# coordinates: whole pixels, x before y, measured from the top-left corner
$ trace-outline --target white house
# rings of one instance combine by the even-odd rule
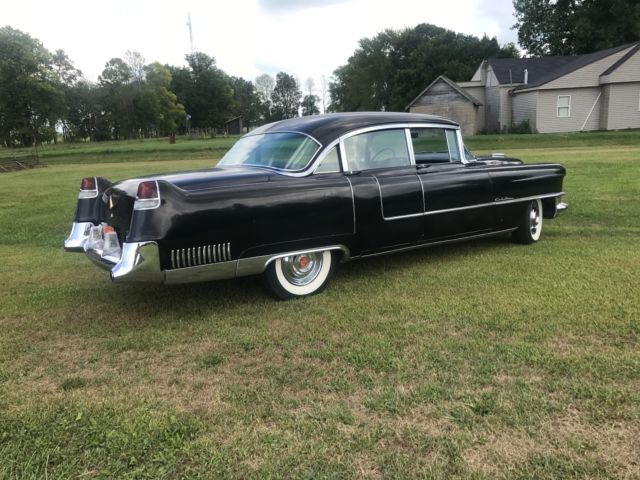
[[[470,81],[456,83],[443,76],[439,77],[420,93],[407,107],[408,111],[442,115],[458,121],[467,135],[483,131],[502,131],[527,119],[533,129],[541,133],[640,128],[640,41],[586,55],[515,59],[491,59],[483,61]]]

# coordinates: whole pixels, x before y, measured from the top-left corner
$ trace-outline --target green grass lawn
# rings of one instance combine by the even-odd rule
[[[171,287],[110,284],[107,276],[81,255],[62,252],[62,243],[71,224],[80,177],[96,174],[114,179],[155,172],[211,165],[232,140],[190,141],[171,146],[160,141],[53,147],[43,155],[49,167],[0,175],[0,478],[221,478],[418,478],[640,478],[640,133],[609,134],[555,136],[475,137],[468,142],[478,152],[502,151],[530,162],[562,162],[568,169],[565,188],[570,209],[559,219],[545,222],[541,241],[533,246],[513,245],[507,237],[434,248],[344,264],[325,293],[301,301],[277,302],[262,294],[260,278]]]

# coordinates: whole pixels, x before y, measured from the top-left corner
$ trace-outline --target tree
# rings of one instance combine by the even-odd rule
[[[317,105],[320,100],[318,96],[314,95],[305,95],[303,99],[301,104],[302,108],[302,116],[318,115],[320,111]]]
[[[242,116],[244,121],[245,125],[250,126],[257,124],[262,115],[262,103],[260,98],[253,83],[242,78],[238,77],[231,77],[234,94],[234,101],[231,113],[235,116]]]
[[[134,103],[134,99],[136,95],[136,87],[132,84],[133,76],[127,63],[122,58],[112,58],[106,64],[98,80],[99,88],[99,102],[104,112],[104,120],[112,138],[131,138],[137,136],[137,121]]]
[[[170,134],[175,132],[179,121],[185,116],[184,106],[178,103],[176,95],[168,89],[171,83],[171,74],[169,70],[158,62],[144,66],[144,75],[146,79],[134,101],[138,123],[147,135],[155,134],[162,135]]]
[[[102,106],[100,102],[100,90],[98,86],[82,79],[65,89],[66,111],[63,134],[66,141],[76,141],[86,139],[93,141],[106,140],[111,140],[111,131],[108,124],[105,119]]]
[[[305,82],[305,86],[307,90],[307,95],[310,96],[314,95],[315,89],[315,81],[310,76]]]
[[[271,96],[272,110],[272,120],[281,120],[298,116],[298,111],[302,94],[299,89],[296,79],[292,76],[283,72],[276,74],[276,81],[274,89]]]
[[[265,121],[270,121],[271,117],[271,97],[275,84],[275,80],[269,74],[262,74],[255,79],[255,83],[256,91],[260,99],[261,107],[261,118]]]
[[[145,60],[141,53],[134,51],[127,50],[125,54],[125,60],[129,70],[132,81],[134,82],[140,87],[145,78]]]
[[[0,142],[6,146],[22,145],[27,146],[47,140],[55,139],[55,126],[65,113],[64,92],[51,54],[39,41],[20,31],[7,26],[0,28]]]
[[[256,90],[262,102],[266,102],[270,101],[273,90],[275,86],[275,80],[270,75],[266,74],[262,74],[255,79]]]
[[[517,29],[519,43],[530,54],[535,56],[550,55],[569,55],[584,54],[637,41],[640,36],[640,0],[514,0],[515,14],[517,21],[513,28]]]
[[[512,44],[501,48],[496,39],[459,34],[434,25],[420,24],[413,28],[398,31],[386,30],[373,37],[360,40],[359,47],[348,60],[347,64],[340,67],[334,72],[334,78],[329,87],[331,102],[329,108],[333,111],[372,110],[391,110],[402,111],[415,96],[438,76],[444,74],[456,81],[469,80],[482,60],[493,57],[513,57],[515,53]]]
[[[327,113],[327,107],[328,87],[329,85],[327,79],[325,75],[322,75],[320,79],[320,96],[322,108],[322,113]]]
[[[202,52],[196,52],[186,56],[188,67],[171,69],[172,78],[171,89],[177,96],[178,102],[184,105],[186,112],[190,117],[190,123],[193,128],[221,128],[230,115],[234,104],[234,93],[231,79],[221,70],[216,67],[214,58]]]

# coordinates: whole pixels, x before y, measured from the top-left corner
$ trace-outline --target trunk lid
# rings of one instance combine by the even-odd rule
[[[270,173],[260,169],[245,167],[226,168],[220,167],[204,169],[182,172],[176,172],[143,176],[125,180],[114,184],[112,188],[113,192],[106,190],[107,196],[116,193],[135,198],[137,192],[138,184],[144,180],[160,180],[169,182],[177,187],[187,191],[191,191],[219,186],[237,185],[266,182],[269,181]]]

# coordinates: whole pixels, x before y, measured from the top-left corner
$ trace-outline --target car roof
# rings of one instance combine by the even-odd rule
[[[261,126],[251,131],[247,135],[284,132],[300,132],[312,137],[324,145],[351,131],[383,124],[430,123],[459,127],[456,122],[440,117],[431,115],[401,112],[352,112],[350,113],[338,113],[300,117],[280,121]]]

